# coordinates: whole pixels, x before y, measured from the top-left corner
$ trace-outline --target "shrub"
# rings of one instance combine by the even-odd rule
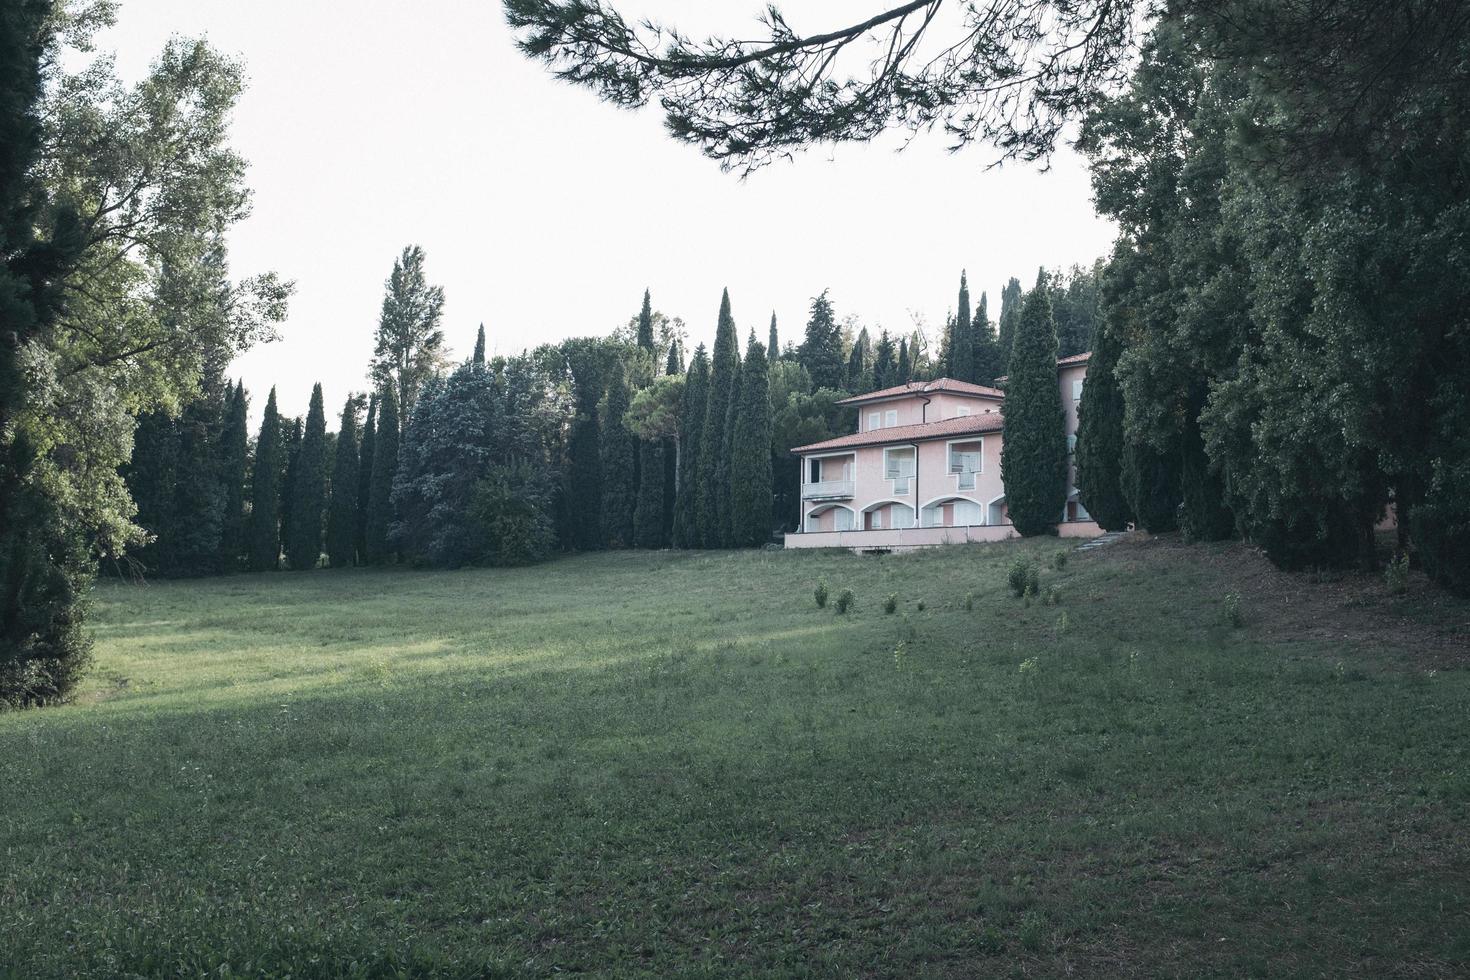
[[[1052,586],[1046,590],[1044,601],[1045,604],[1054,606],[1059,604],[1061,600],[1061,594],[1059,588]]]
[[[1062,611],[1059,616],[1056,623],[1055,631],[1058,638],[1064,637],[1069,630],[1070,623],[1067,611]]]
[[[852,608],[854,601],[854,595],[850,589],[843,589],[837,596],[835,607],[838,614],[845,614]]]
[[[908,664],[907,653],[907,644],[905,640],[900,640],[894,649],[893,654],[895,667],[898,671],[902,672]]]
[[[823,581],[818,583],[814,591],[814,596],[816,604],[818,608],[825,608],[828,600],[829,591],[826,583]]]
[[[1390,560],[1385,570],[1385,580],[1390,593],[1397,595],[1407,593],[1408,585],[1409,557],[1406,552]]]
[[[1023,597],[1027,590],[1028,583],[1035,574],[1035,570],[1030,559],[1023,555],[1018,555],[1013,559],[1009,568],[1007,581],[1010,588],[1017,597]]]
[[[885,600],[883,606],[884,614],[891,615],[896,611],[897,605],[897,598],[896,594],[890,594]]]
[[[917,611],[921,612],[925,610],[926,604],[924,600],[920,599],[916,605]]]
[[[1233,627],[1240,627],[1245,623],[1240,603],[1240,595],[1234,591],[1226,595],[1224,601],[1224,611],[1227,622]]]
[[[1066,567],[1068,560],[1068,552],[1064,550],[1054,553],[1052,561],[1052,565],[1054,569],[1060,571]]]

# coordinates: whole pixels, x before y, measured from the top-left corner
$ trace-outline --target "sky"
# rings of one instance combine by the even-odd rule
[[[509,353],[571,336],[605,334],[637,313],[646,286],[656,309],[686,320],[691,347],[712,341],[722,289],[728,287],[742,342],[753,327],[763,343],[774,311],[783,342],[800,340],[811,298],[827,288],[840,318],[852,314],[866,327],[908,333],[918,315],[935,337],[955,303],[961,269],[967,269],[972,295],[987,290],[996,316],[1001,286],[1013,275],[1029,287],[1039,268],[1087,264],[1109,250],[1116,229],[1094,213],[1085,162],[1069,150],[1058,153],[1049,171],[1021,163],[990,169],[995,154],[984,146],[951,155],[941,132],[863,145],[818,148],[742,179],[666,134],[656,107],[630,113],[598,101],[592,93],[557,81],[514,49],[498,0],[357,0],[353,4],[272,0],[123,0],[116,25],[97,39],[128,82],[141,78],[170,35],[199,36],[245,64],[249,84],[235,113],[231,143],[248,161],[254,213],[230,233],[231,266],[236,277],[273,269],[297,285],[279,340],[242,354],[230,368],[252,393],[251,415],[258,421],[268,389],[276,384],[282,413],[304,414],[313,383],[322,382],[329,418],[351,392],[363,390],[385,280],[403,246],[422,245],[429,279],[446,290],[443,329],[455,357],[467,356],[483,321],[492,353]],[[660,16],[691,32],[730,31],[757,37],[758,0],[724,0],[716,12],[693,0],[631,0],[617,5],[627,14]],[[802,33],[850,23],[857,7],[839,0],[789,0],[782,9]]]

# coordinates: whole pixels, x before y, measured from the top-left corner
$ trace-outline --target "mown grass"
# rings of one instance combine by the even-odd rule
[[[78,705],[0,717],[0,961],[12,976],[517,976],[579,971],[612,976],[1448,975],[1470,970],[1470,683],[1464,643],[1470,608],[1416,588],[1400,599],[1371,581],[1349,597],[1294,581],[1289,616],[1273,605],[1258,562],[1239,551],[1121,544],[1048,567],[1058,541],[873,557],[818,553],[604,554],[521,571],[327,572],[99,588],[97,670]],[[1007,566],[1019,549],[1036,553],[1061,604],[1023,603],[1006,588]],[[816,582],[856,595],[850,614],[815,608]],[[1242,589],[1242,629],[1227,622],[1225,595]],[[1352,617],[1403,624],[1392,630],[1353,630]]]

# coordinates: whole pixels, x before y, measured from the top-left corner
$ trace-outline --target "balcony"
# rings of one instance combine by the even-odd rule
[[[803,484],[802,489],[802,500],[825,500],[848,499],[852,498],[854,494],[854,480],[833,480]]]

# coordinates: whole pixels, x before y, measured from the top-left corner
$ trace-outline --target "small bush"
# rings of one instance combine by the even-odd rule
[[[816,604],[818,608],[824,608],[827,604],[829,592],[827,584],[823,581],[818,583],[814,591],[814,596]]]
[[[843,589],[837,596],[835,607],[838,614],[846,614],[852,607],[854,603],[854,595],[850,589]]]
[[[1224,611],[1227,622],[1233,627],[1239,628],[1245,623],[1241,607],[1241,599],[1239,593],[1231,592],[1226,595],[1224,601]]]
[[[907,650],[907,644],[905,640],[900,640],[894,649],[893,653],[895,668],[901,672],[905,669],[908,663]]]
[[[1388,589],[1391,594],[1399,595],[1407,592],[1408,586],[1409,557],[1406,552],[1390,560],[1385,570],[1385,579]]]
[[[1035,568],[1030,559],[1023,555],[1018,555],[1009,566],[1007,579],[1009,587],[1018,598],[1026,594],[1028,583],[1032,581],[1037,573]]]
[[[891,615],[895,613],[897,606],[897,598],[896,594],[890,594],[885,600],[883,606],[884,614]]]
[[[920,599],[916,605],[917,611],[921,612],[925,610],[926,604],[924,600]]]
[[[1058,571],[1062,570],[1066,567],[1068,560],[1068,552],[1064,550],[1054,553],[1052,563],[1053,568]]]
[[[1070,623],[1067,611],[1062,611],[1057,620],[1055,628],[1056,635],[1059,639],[1065,636],[1069,630]]]

